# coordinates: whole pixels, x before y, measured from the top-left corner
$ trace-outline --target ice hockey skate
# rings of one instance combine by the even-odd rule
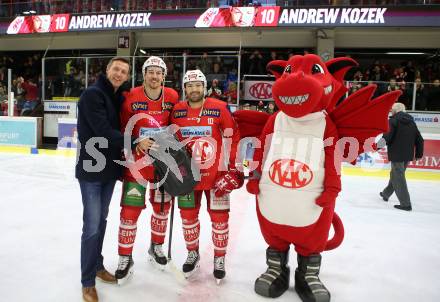
[[[225,271],[225,256],[221,256],[217,257],[214,257],[214,269],[213,274],[216,280],[217,285],[220,285],[221,282],[224,278],[226,274]]]
[[[195,272],[199,269],[200,265],[200,260],[199,253],[197,250],[193,250],[188,252],[188,255],[186,260],[183,266],[182,270],[186,279],[187,279],[193,276]]]
[[[115,273],[115,276],[119,285],[122,285],[126,283],[130,278],[133,273],[132,266],[133,268],[134,262],[131,255],[120,255],[119,260],[118,267]]]
[[[150,262],[157,268],[162,271],[165,270],[168,261],[162,249],[162,244],[156,244],[152,242],[148,251],[149,257]]]

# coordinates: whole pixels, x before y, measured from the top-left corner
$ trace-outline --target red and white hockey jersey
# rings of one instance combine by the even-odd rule
[[[169,125],[170,117],[171,112],[174,106],[178,101],[178,93],[173,89],[166,87],[163,90],[163,98],[160,96],[158,100],[152,100],[145,94],[143,86],[139,86],[132,89],[126,96],[121,108],[121,128],[124,132],[128,123],[131,118],[140,118],[134,125],[131,136],[136,137],[150,137],[156,132]],[[145,180],[154,180],[154,170],[152,165],[149,165],[139,171]],[[124,170],[124,180],[135,181],[128,168]],[[132,150],[134,158],[136,161],[143,156],[136,155],[135,150]],[[135,116],[140,113],[149,115],[147,116]]]
[[[181,102],[174,106],[171,118],[171,124],[175,124],[180,128],[177,134],[180,141],[188,141],[186,144],[188,150],[200,168],[201,180],[194,190],[208,190],[212,188],[216,179],[218,171],[222,170],[224,171],[229,167],[234,165],[239,141],[240,137],[236,123],[228,109],[226,102],[211,98],[206,98],[201,108],[191,108],[187,101]]]

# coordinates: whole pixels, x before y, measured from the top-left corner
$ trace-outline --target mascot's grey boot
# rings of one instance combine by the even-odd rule
[[[330,302],[330,294],[326,287],[323,285],[318,276],[319,274],[321,263],[321,254],[316,254],[306,257],[298,254],[298,267],[295,272],[295,289],[298,294],[303,302]]]
[[[289,250],[285,252],[280,252],[269,247],[266,251],[266,262],[268,266],[266,272],[261,275],[255,282],[254,288],[256,293],[263,296],[268,297],[275,298],[280,296],[289,288],[290,274],[290,268],[287,266]]]

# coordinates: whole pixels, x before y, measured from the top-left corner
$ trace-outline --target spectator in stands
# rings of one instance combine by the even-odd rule
[[[412,61],[408,61],[403,69],[404,73],[404,80],[407,82],[414,82],[415,80],[415,76],[416,70],[413,65],[413,63]]]
[[[222,87],[222,90],[225,91],[224,85],[226,82],[226,75],[223,70],[222,64],[220,59],[215,59],[215,60],[212,65],[212,72],[206,76],[208,81],[212,81],[212,79],[217,79],[219,82],[219,87]]]
[[[262,112],[266,111],[265,110],[264,107],[264,103],[263,101],[259,101],[258,105],[257,106],[257,111]]]
[[[36,107],[39,101],[38,88],[36,83],[33,79],[29,79],[25,82],[22,76],[18,80],[21,85],[21,86],[25,91],[24,99],[25,99],[21,113],[21,115],[28,115],[30,111],[31,111]],[[25,112],[29,111],[28,113]]]
[[[374,66],[370,72],[370,75],[369,80],[376,82],[386,81],[386,76],[384,70],[382,70],[380,65],[374,65]]]
[[[349,90],[349,93],[350,95],[358,91],[359,90],[359,86],[357,85],[352,85]]]
[[[364,85],[363,81],[364,81],[362,72],[359,70],[354,74],[353,79],[353,80],[351,88],[356,90],[356,91],[363,87]]]
[[[399,86],[397,84],[396,78],[392,77],[394,78],[390,78],[389,84],[387,88],[387,91],[394,91],[399,90]]]
[[[6,67],[2,66],[0,61],[0,83],[4,83],[7,78],[7,71]]]
[[[224,98],[222,91],[219,86],[219,82],[218,79],[213,79],[210,87],[207,92],[207,96],[210,97],[216,98],[221,100],[225,99]]]
[[[242,110],[251,110],[250,104],[249,103],[245,103],[242,108]]]
[[[405,80],[406,74],[403,67],[399,67],[394,70],[394,77],[397,83],[397,87],[398,85],[400,89],[403,90],[403,87],[401,86],[405,85]]]
[[[228,85],[228,87],[224,94],[226,98],[227,103],[231,104],[235,104],[237,101],[237,94],[238,96],[237,89],[237,84],[234,82],[230,81]]]
[[[3,100],[7,99],[7,90],[5,86],[4,87],[2,83],[0,83],[0,101],[5,101]]]
[[[7,102],[8,98],[7,95],[7,91],[6,87],[3,86],[0,81],[0,116],[5,115],[7,115]]]
[[[425,89],[425,87],[422,82],[420,77],[417,77],[415,80],[416,92],[416,97],[415,95],[416,100],[415,109],[418,110],[427,110],[427,97]]]
[[[274,102],[269,102],[267,106],[267,108],[266,112],[270,114],[272,114],[276,112],[277,110],[278,112],[278,110]]]
[[[237,82],[238,79],[237,70],[236,68],[232,68],[228,73],[226,79],[227,82]]]
[[[405,172],[409,162],[415,159],[420,159],[423,155],[423,147],[424,141],[414,121],[413,117],[405,112],[405,106],[401,103],[395,103],[392,107],[391,112],[392,116],[389,120],[389,132],[382,136],[385,141],[388,148],[388,158],[391,163],[390,179],[386,188],[384,188],[380,195],[384,201],[388,201],[390,196],[395,193],[401,205],[394,205],[396,209],[411,211],[412,207],[405,177]]]
[[[432,86],[429,91],[428,94],[427,103],[428,101],[428,110],[433,111],[440,111],[440,81],[439,79],[435,79]]]
[[[268,60],[266,60],[264,65],[267,66],[268,63],[272,61],[282,59],[278,57],[280,56],[278,56],[276,51],[271,51],[269,56]]]
[[[24,101],[24,96],[26,92],[22,86],[21,85],[21,79],[19,82],[20,77],[17,77],[19,78],[13,80],[12,83],[12,91],[17,102],[17,110],[21,111],[23,107]]]
[[[259,50],[255,50],[249,57],[248,61],[248,65],[249,67],[247,73],[250,74],[257,74],[261,75],[262,74],[266,74],[266,72],[264,64],[263,57]]]
[[[197,62],[196,65],[196,69],[202,70],[201,71],[205,74],[210,74],[212,70],[212,61],[209,57],[207,52],[203,52],[202,56],[201,57]]]
[[[219,62],[214,62],[213,65],[213,69],[212,74],[222,74],[221,65]]]

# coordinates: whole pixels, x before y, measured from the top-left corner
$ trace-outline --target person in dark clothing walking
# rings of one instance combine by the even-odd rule
[[[411,211],[412,207],[405,177],[405,171],[409,162],[415,158],[420,159],[423,155],[423,147],[424,141],[414,121],[412,116],[405,112],[405,106],[401,103],[395,103],[392,107],[392,116],[389,120],[389,132],[383,135],[385,141],[388,148],[388,158],[391,163],[390,179],[387,186],[380,194],[384,201],[388,201],[389,197],[395,192],[400,204],[393,207],[402,210]]]
[[[78,105],[78,136],[79,140],[78,153],[75,175],[79,182],[82,197],[83,209],[83,226],[81,240],[81,273],[82,293],[84,301],[98,301],[98,296],[95,287],[95,278],[108,283],[116,283],[115,277],[106,270],[103,264],[102,247],[106,228],[109,206],[116,181],[122,176],[122,167],[114,161],[121,160],[121,156],[124,145],[124,137],[120,130],[120,108],[122,101],[122,85],[129,79],[130,64],[125,58],[115,57],[107,64],[106,75],[101,75],[95,84],[87,88],[81,96]],[[146,148],[144,140],[137,146],[142,149]],[[131,145],[134,139],[127,137]]]

